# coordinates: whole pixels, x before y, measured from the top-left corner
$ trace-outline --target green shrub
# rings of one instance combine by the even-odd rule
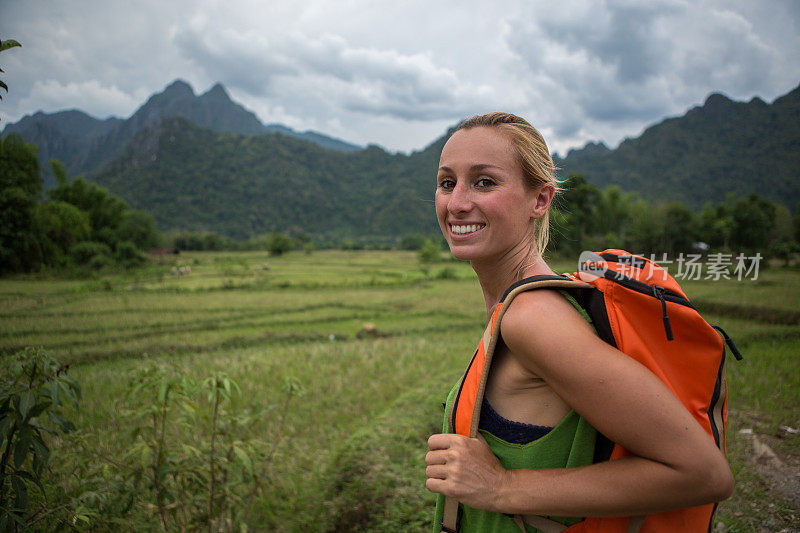
[[[112,258],[106,255],[96,255],[90,259],[87,265],[90,270],[97,271],[112,267],[113,267],[115,263]]]
[[[345,250],[363,250],[365,247],[364,243],[355,240],[349,239],[345,239],[347,240],[342,241],[340,245],[340,249]]]
[[[427,240],[425,236],[421,234],[410,234],[403,236],[398,247],[403,250],[410,250],[414,251],[419,250],[424,246]]]
[[[0,357],[0,531],[14,531],[26,528],[44,517],[68,506],[47,508],[56,504],[47,499],[44,484],[50,458],[50,450],[45,435],[73,431],[74,425],[60,415],[61,409],[65,404],[77,405],[80,397],[80,388],[77,382],[67,375],[67,367],[63,366],[46,351],[39,348],[28,348],[12,355]]]
[[[117,244],[116,249],[116,258],[119,263],[126,268],[130,268],[141,265],[146,260],[143,254],[132,241],[124,241]]]
[[[280,405],[259,406],[252,403],[246,409],[231,400],[240,393],[238,383],[221,373],[200,381],[187,378],[180,368],[159,365],[138,369],[132,373],[119,410],[120,419],[129,431],[119,437],[130,438],[125,451],[108,461],[83,465],[95,484],[92,513],[109,523],[136,523],[141,509],[154,516],[165,531],[231,531],[234,524],[244,527],[258,510],[258,503],[271,488],[271,467],[277,447],[285,431],[285,420],[292,398],[303,394],[302,388],[296,380],[287,377],[284,386],[285,395]],[[266,413],[277,408],[282,412],[276,427],[270,428],[269,439],[252,429]]]
[[[439,261],[441,258],[441,248],[433,239],[427,239],[421,249],[419,250],[418,255],[419,260],[426,263]]]
[[[286,252],[290,251],[295,248],[295,241],[286,235],[279,233],[272,233],[267,244],[267,250],[273,255],[281,255]]]
[[[104,256],[110,259],[112,255],[111,250],[105,243],[90,241],[84,241],[73,245],[70,249],[70,257],[75,265],[88,265],[91,260],[97,256]]]
[[[451,266],[447,266],[442,269],[436,273],[435,278],[438,279],[456,279],[457,277],[455,270]]]
[[[150,214],[143,211],[127,210],[123,216],[119,226],[116,230],[116,241],[132,241],[140,250],[147,250],[158,245],[159,241],[159,237],[154,217]]]

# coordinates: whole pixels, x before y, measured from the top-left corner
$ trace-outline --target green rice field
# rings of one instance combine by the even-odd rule
[[[0,352],[5,355],[30,346],[43,347],[69,368],[82,390],[81,403],[64,414],[75,423],[76,432],[51,438],[52,457],[47,490],[52,501],[64,502],[63,513],[52,513],[53,528],[99,531],[133,530],[296,531],[430,531],[433,496],[424,489],[425,440],[441,426],[442,401],[468,361],[484,326],[485,312],[479,286],[468,264],[446,261],[422,264],[412,251],[318,251],[273,257],[257,252],[186,252],[133,273],[78,280],[24,277],[0,280]],[[718,507],[719,531],[797,531],[799,516],[800,455],[800,417],[800,271],[775,267],[761,270],[757,279],[681,282],[708,322],[723,325],[746,358],[728,363],[729,411],[728,453],[738,483],[734,496]],[[775,452],[774,462],[758,461],[755,442]],[[215,400],[213,383],[235,382]],[[555,265],[566,272],[574,265],[558,261]],[[190,272],[178,276],[172,268],[189,267]]]

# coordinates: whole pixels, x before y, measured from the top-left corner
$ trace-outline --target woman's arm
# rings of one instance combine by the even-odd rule
[[[632,452],[636,456],[578,468],[541,470],[504,470],[484,441],[451,434],[434,435],[429,440],[430,451],[426,457],[429,489],[456,498],[471,507],[504,513],[567,516],[616,516],[637,515],[704,504],[728,498],[733,488],[733,478],[726,460],[713,441],[665,385],[642,365],[599,339],[586,322],[565,299],[555,292],[543,290],[524,293],[516,297],[501,321],[502,336],[511,353],[531,373],[544,379],[556,393],[600,432]]]

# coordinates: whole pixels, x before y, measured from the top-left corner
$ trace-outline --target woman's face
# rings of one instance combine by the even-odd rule
[[[443,148],[438,172],[435,203],[438,222],[454,256],[462,260],[498,260],[508,253],[528,250],[533,242],[533,221],[543,214],[539,192],[524,185],[522,171],[510,141],[498,130],[488,127],[477,127],[455,132]]]

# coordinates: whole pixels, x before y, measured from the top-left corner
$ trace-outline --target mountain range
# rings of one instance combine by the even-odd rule
[[[81,173],[126,199],[133,207],[153,212],[162,231],[213,231],[239,238],[268,231],[300,230],[336,239],[347,238],[387,239],[410,233],[435,233],[437,227],[432,206],[435,170],[447,133],[422,150],[411,154],[391,154],[376,146],[361,147],[314,132],[299,133],[280,125],[263,125],[254,114],[233,101],[220,84],[198,97],[187,83],[178,80],[151,98],[129,118],[98,120],[76,110],[51,114],[37,113],[5,127],[4,133],[17,132],[40,147],[40,158],[61,158],[72,175]],[[738,196],[753,192],[795,210],[800,203],[800,86],[769,104],[757,97],[744,104],[715,93],[680,117],[669,118],[646,129],[639,137],[625,140],[615,150],[595,142],[555,158],[562,176],[579,172],[597,186],[617,185],[650,201],[681,201],[697,209],[705,202],[721,202],[729,192]]]
[[[120,155],[137,132],[163,118],[171,116],[181,116],[197,125],[219,133],[230,133],[253,135],[274,132],[306,140],[329,149],[347,152],[363,149],[362,147],[312,131],[300,132],[279,124],[263,125],[253,112],[232,101],[224,87],[218,83],[205,93],[197,96],[191,86],[178,78],[160,93],[154,94],[129,119],[109,118],[101,121],[79,110],[70,110],[49,114],[38,112],[5,127],[3,134],[20,133],[27,141],[39,145],[41,163],[46,163],[51,157],[63,162],[71,174],[92,174]]]
[[[766,198],[794,209],[800,204],[800,86],[769,104],[757,97],[746,103],[733,101],[719,93],[711,94],[702,106],[694,107],[681,117],[670,118],[648,128],[637,138],[624,140],[614,151],[601,143],[589,143],[583,149],[569,151],[566,157],[555,161],[564,173],[580,173],[600,188],[615,184],[624,190],[637,192],[644,197],[653,200],[677,200],[696,208],[708,201],[721,201],[729,192],[739,196],[754,192]]]

